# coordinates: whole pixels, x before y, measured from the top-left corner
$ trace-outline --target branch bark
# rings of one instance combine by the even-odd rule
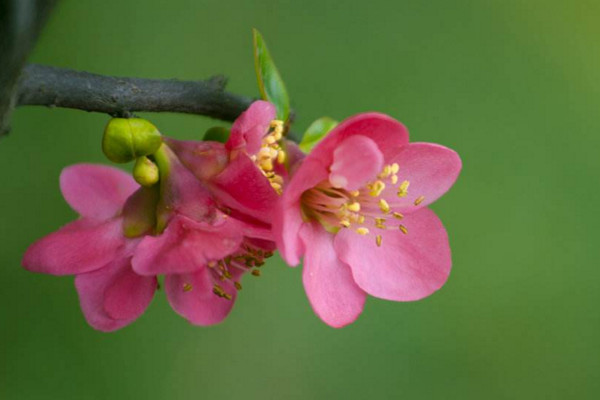
[[[19,82],[16,106],[35,105],[70,108],[88,111],[106,113],[115,116],[128,116],[134,112],[173,112],[203,115],[231,122],[250,105],[252,99],[224,91],[226,80],[220,76],[204,81],[189,81],[112,77],[65,69],[32,64],[25,67]]]

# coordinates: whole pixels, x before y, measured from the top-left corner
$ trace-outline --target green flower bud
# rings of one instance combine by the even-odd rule
[[[133,160],[139,157],[153,154],[160,146],[162,142],[161,135],[157,128],[147,120],[136,118],[114,118],[110,120],[105,129],[102,144],[102,148],[104,153],[108,159],[116,163],[125,163]]]
[[[145,187],[149,187],[157,183],[159,179],[159,170],[156,164],[153,163],[148,157],[142,156],[137,159],[133,171],[133,176],[136,182]]]

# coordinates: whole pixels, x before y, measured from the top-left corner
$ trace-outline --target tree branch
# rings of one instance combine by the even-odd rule
[[[204,81],[185,81],[111,77],[65,69],[39,65],[29,65],[24,68],[19,84],[17,95],[17,106],[30,105],[71,108],[80,110],[106,113],[115,116],[127,116],[134,112],[176,112],[202,115],[228,121],[232,121],[250,105],[252,99],[224,91],[226,80],[221,76]]]

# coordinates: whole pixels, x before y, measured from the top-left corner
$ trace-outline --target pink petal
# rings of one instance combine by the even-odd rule
[[[231,300],[219,297],[213,293],[213,280],[208,267],[204,267],[193,273],[185,274],[166,275],[165,283],[167,298],[173,309],[193,324],[204,326],[216,324],[220,322],[228,315],[232,308],[237,294],[235,289],[231,281],[216,281],[224,290],[232,296]]]
[[[268,180],[255,165],[251,159],[245,154],[240,154],[218,175],[213,179],[211,187],[216,197],[225,205],[266,223],[270,223],[273,206],[278,202],[279,198],[276,192],[271,186]]]
[[[226,144],[226,148],[231,151],[237,149],[244,149],[247,154],[252,155],[258,152],[262,144],[262,140],[269,130],[270,122],[276,117],[276,110],[274,105],[265,101],[260,100],[252,103],[249,108],[236,119],[232,126],[230,138]]]
[[[169,171],[167,176],[161,180],[160,186],[161,196],[161,200],[159,204],[159,214],[164,213],[169,214],[178,213],[197,221],[206,221],[214,218],[216,210],[216,204],[207,187],[186,168],[183,165],[172,151],[166,146],[165,151],[169,160]],[[160,218],[164,218],[164,215],[159,215]]]
[[[300,256],[303,252],[303,245],[299,237],[299,231],[303,223],[302,214],[300,204],[300,198],[303,192],[313,187],[322,181],[327,179],[328,173],[325,167],[318,160],[306,158],[302,163],[284,191],[282,196],[275,208],[272,222],[273,228],[273,234],[278,248],[286,262],[292,266],[298,265]]]
[[[306,250],[304,259],[303,282],[308,298],[314,311],[324,322],[333,327],[340,328],[355,321],[363,310],[366,297],[366,293],[357,286],[353,279],[350,268],[339,259],[334,249],[333,240],[334,235],[327,233],[318,223],[304,224],[301,234]]]
[[[383,195],[394,210],[404,213],[413,212],[432,203],[449,190],[456,180],[462,167],[461,159],[456,152],[443,146],[429,143],[412,143],[402,148],[392,159],[386,161],[386,163],[399,163],[398,185],[405,180],[409,181],[408,194],[404,197],[397,197],[397,188],[388,185]],[[415,200],[423,195],[423,201],[415,207]]]
[[[372,140],[365,136],[359,135],[354,135],[342,141],[334,151],[333,158],[333,162],[330,167],[329,181],[334,187],[343,188],[350,191],[359,189],[375,178],[381,171],[383,167],[383,156],[376,143]]]
[[[373,296],[396,301],[413,301],[428,296],[443,286],[447,279],[451,268],[451,254],[446,231],[438,217],[430,210],[426,208],[407,216],[401,221],[408,231],[405,235],[399,230],[376,230],[365,236],[358,235],[354,231],[347,229],[342,230],[336,235],[335,248],[340,259],[351,267],[354,280],[365,291]],[[383,237],[381,247],[377,247],[374,236],[375,232]]]
[[[99,222],[86,219],[81,219],[68,224],[59,230],[37,241],[28,248],[22,260],[23,266],[30,271],[58,275],[80,274],[100,268],[112,260],[125,242],[122,232],[120,219],[115,219],[104,222]]]
[[[63,169],[60,178],[60,186],[63,196],[70,206],[82,216],[97,219],[105,219],[113,217],[119,212],[125,201],[139,186],[130,175],[116,168],[101,165],[83,164],[78,164]]]
[[[228,162],[229,156],[224,144],[216,142],[206,141],[181,141],[165,137],[164,140],[186,168],[190,170],[198,179],[205,181],[210,180],[224,169]]]
[[[377,113],[363,113],[349,118],[338,125],[318,144],[313,148],[307,159],[315,158],[319,160],[325,165],[332,165],[334,151],[343,141],[352,136],[357,135],[366,136],[375,142],[386,160],[390,159],[401,147],[407,145],[409,136],[405,125],[386,115]]]
[[[132,262],[134,271],[142,275],[176,274],[192,272],[202,267],[212,260],[219,260],[237,250],[243,238],[239,224],[229,217],[214,225],[200,223],[180,215],[176,215],[169,223],[165,231],[159,236],[145,236],[136,249]]]
[[[143,277],[135,274],[131,269],[130,258],[125,257],[118,259],[95,271],[77,276],[75,280],[75,285],[80,298],[80,304],[87,322],[96,329],[103,331],[113,331],[129,324],[139,317],[145,310],[151,301],[156,289],[157,282],[155,277]]]

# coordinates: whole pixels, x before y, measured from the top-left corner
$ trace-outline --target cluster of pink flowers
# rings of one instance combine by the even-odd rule
[[[59,183],[65,200],[82,217],[34,243],[25,254],[22,265],[30,271],[59,275],[75,275],[75,284],[85,318],[93,328],[110,332],[131,323],[145,311],[159,286],[157,276],[164,276],[164,286],[171,308],[195,325],[210,325],[222,321],[231,310],[245,272],[260,276],[261,267],[276,249],[292,267],[303,257],[303,283],[314,312],[328,325],[339,328],[353,322],[362,311],[367,294],[388,300],[413,301],[429,295],[444,285],[452,265],[447,233],[437,216],[426,207],[450,189],[461,169],[461,160],[453,150],[434,144],[409,142],[406,127],[390,117],[375,113],[360,114],[340,123],[307,156],[283,137],[284,123],[275,119],[275,107],[266,101],[257,101],[234,122],[228,142],[180,141],[165,137],[156,157],[161,179],[154,187],[140,187],[130,175],[112,167],[84,164],[64,168]]]

